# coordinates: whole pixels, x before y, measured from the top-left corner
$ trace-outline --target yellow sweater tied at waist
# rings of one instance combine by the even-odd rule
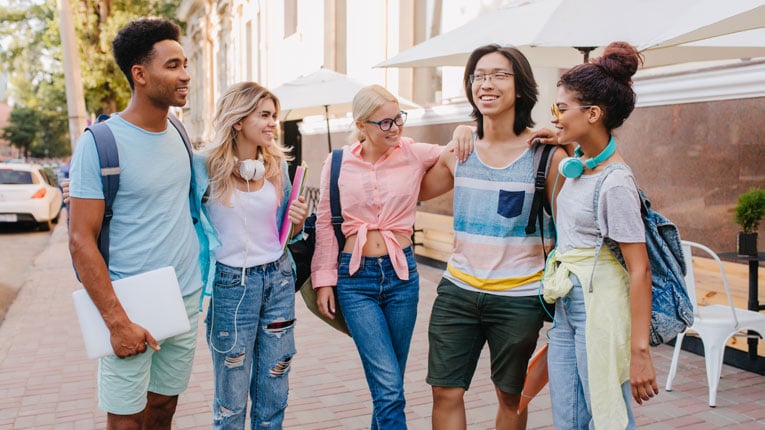
[[[585,330],[589,387],[594,425],[598,429],[624,429],[628,423],[627,410],[622,394],[621,385],[629,379],[630,359],[630,330],[631,326],[629,292],[629,275],[610,252],[604,251],[599,254],[595,272],[595,249],[572,249],[564,254],[553,251],[548,259],[543,278],[543,295],[546,302],[552,303],[567,295],[573,286],[569,275],[573,273],[580,282],[583,292],[586,318]]]

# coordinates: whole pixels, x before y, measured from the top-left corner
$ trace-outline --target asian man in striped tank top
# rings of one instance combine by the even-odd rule
[[[464,84],[467,97],[473,108],[472,116],[476,119],[475,149],[464,163],[458,163],[452,153],[444,152],[426,180],[454,189],[454,250],[438,288],[438,295],[433,305],[429,330],[429,360],[427,381],[433,389],[433,429],[466,429],[466,417],[463,397],[470,384],[483,346],[488,342],[491,356],[491,374],[498,398],[496,429],[522,429],[526,427],[527,413],[517,414],[528,361],[535,348],[544,312],[538,297],[545,260],[544,250],[538,234],[526,235],[525,230],[534,191],[534,152],[527,144],[532,134],[531,111],[537,100],[538,90],[528,61],[518,49],[489,45],[477,49],[471,54],[465,70]],[[545,213],[545,247],[552,248],[554,227],[550,215]],[[563,148],[556,148],[552,155],[552,167],[567,155]],[[546,183],[546,198],[551,202],[555,176],[551,174]],[[423,183],[423,188],[437,192],[441,190]],[[422,200],[431,197],[420,194]]]

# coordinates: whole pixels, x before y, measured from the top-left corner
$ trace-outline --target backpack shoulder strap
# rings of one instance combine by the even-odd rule
[[[103,122],[99,122],[91,125],[85,129],[93,135],[95,145],[98,155],[105,203],[104,214],[98,241],[99,250],[103,257],[108,268],[109,258],[109,231],[110,223],[113,213],[113,205],[119,186],[119,178],[120,172],[119,157],[115,139],[113,134],[107,124]]]
[[[593,196],[593,213],[594,221],[597,233],[595,252],[594,265],[592,274],[594,277],[595,267],[597,264],[599,255],[603,244],[606,240],[610,241],[610,239],[605,239],[602,234],[599,224],[599,199],[600,191],[605,180],[610,173],[617,169],[630,170],[630,169],[626,164],[620,163],[612,163],[607,166],[597,180]],[[616,258],[622,266],[626,268],[624,261],[618,246],[609,246]],[[592,292],[592,276],[590,282],[590,292]],[[615,244],[612,240],[609,245]]]
[[[191,163],[193,163],[193,154],[191,142],[187,132],[185,128],[179,119],[172,114],[168,114],[168,118],[171,123],[176,129],[180,134],[187,151]]]
[[[194,198],[194,182],[195,184],[193,161],[193,148],[191,144],[191,141],[185,128],[180,120],[171,113],[168,113],[168,119],[178,132],[181,137],[188,154],[190,163],[191,178],[189,187],[190,203],[192,205],[193,219],[195,224],[198,222],[196,217],[200,209],[198,205],[197,199]],[[206,198],[209,191],[209,186],[202,198],[202,203],[206,202]]]
[[[538,222],[544,256],[547,257],[547,253],[544,249],[544,234],[543,207],[550,208],[549,202],[546,202],[545,193],[546,179],[551,159],[550,154],[555,146],[551,145],[544,145],[538,144],[534,150],[534,164],[536,168],[535,179],[535,189],[532,201],[532,204],[527,224],[525,231],[527,235],[533,234],[536,230],[535,226]]]
[[[344,248],[345,239],[342,230],[342,224],[344,220],[342,216],[339,189],[338,183],[343,155],[343,148],[332,150],[332,155],[330,175],[330,184],[329,191],[331,215],[331,220],[340,251]]]
[[[542,214],[541,210],[545,202],[545,198],[544,194],[546,177],[550,162],[549,156],[554,146],[552,145],[540,145],[535,146],[534,153],[535,177],[535,191],[533,196],[532,205],[526,228],[526,234],[533,234],[536,230],[535,225],[538,219],[541,227]]]

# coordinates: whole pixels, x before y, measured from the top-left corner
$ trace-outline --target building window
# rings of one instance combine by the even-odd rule
[[[284,38],[286,38],[297,32],[297,0],[284,0]]]

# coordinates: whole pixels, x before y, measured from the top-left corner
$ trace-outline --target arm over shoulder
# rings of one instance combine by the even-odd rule
[[[454,187],[454,167],[457,161],[456,155],[450,151],[442,151],[437,161],[426,173],[422,180],[419,196],[417,200],[423,201],[431,199],[443,194],[450,190]]]

